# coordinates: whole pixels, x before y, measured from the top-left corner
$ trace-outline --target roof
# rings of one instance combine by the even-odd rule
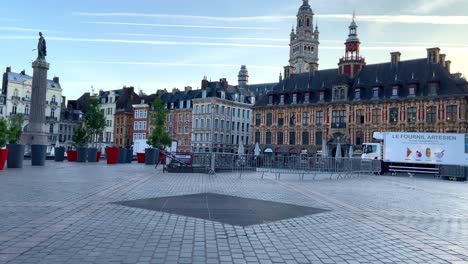
[[[248,85],[247,89],[250,93],[254,93],[256,97],[257,96],[263,95],[273,90],[273,88],[279,83],[266,83],[262,84],[256,84]]]
[[[465,79],[456,78],[447,71],[442,65],[430,63],[425,59],[402,61],[396,66],[390,63],[385,63],[369,65],[364,66],[358,75],[353,78],[338,74],[338,69],[321,70],[314,73],[309,73],[295,74],[279,83],[274,87],[273,91],[267,94],[276,97],[281,94],[291,95],[297,87],[297,92],[300,96],[306,92],[310,92],[310,103],[317,102],[319,98],[319,90],[325,90],[325,101],[330,102],[332,98],[331,89],[337,85],[344,85],[349,87],[348,92],[348,102],[354,98],[353,92],[354,88],[361,88],[361,101],[371,100],[373,87],[380,87],[382,91],[381,100],[391,99],[391,90],[393,86],[398,85],[402,87],[407,87],[411,84],[417,85],[416,97],[424,97],[428,95],[429,91],[428,87],[430,82],[437,82],[440,86],[437,96],[468,95],[468,85]],[[268,96],[264,95],[257,102],[255,106],[264,106],[268,105]],[[407,98],[408,94],[408,89],[401,89],[399,96],[402,99]],[[291,103],[291,96],[285,96],[285,104]],[[275,98],[275,102],[279,99]]]
[[[7,72],[7,74],[8,82],[12,82],[16,83],[21,84],[29,82],[32,82],[33,77],[25,74],[24,74],[12,72]],[[48,80],[48,89],[54,88],[57,89],[62,89],[60,83],[56,83],[52,80]]]

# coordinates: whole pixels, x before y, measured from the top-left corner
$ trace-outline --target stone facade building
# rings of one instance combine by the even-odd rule
[[[62,100],[63,104],[61,110],[59,128],[59,137],[58,141],[60,146],[66,147],[66,150],[70,150],[74,147],[73,142],[73,136],[76,129],[80,126],[82,119],[83,115],[82,111],[77,109],[76,105],[76,101],[69,101],[66,107],[64,102],[67,100],[63,96]]]
[[[318,70],[312,64],[308,72],[295,73],[294,65],[285,67],[284,80],[277,84],[272,92],[260,97],[254,107],[253,132],[254,142],[260,143],[263,152],[279,155],[314,154],[326,144],[330,155],[334,155],[338,143],[344,145],[342,156],[349,145],[357,147],[367,141],[372,141],[373,132],[384,131],[468,133],[468,82],[458,74],[451,74],[450,63],[438,48],[427,49],[427,58],[402,61],[400,52],[392,52],[388,62],[368,66],[359,53],[360,41],[357,34],[357,25],[353,18],[345,48],[345,56],[339,60],[338,69]]]
[[[124,88],[121,96],[116,102],[116,109],[114,119],[114,143],[119,146],[123,146],[124,147],[133,145],[134,114],[133,108],[133,104],[139,103],[140,97],[134,91],[133,86],[128,88]]]
[[[27,130],[29,119],[31,103],[32,76],[27,75],[25,71],[17,73],[11,71],[11,67],[7,67],[6,71],[3,75],[2,90],[3,96],[0,97],[0,115],[7,119],[10,115],[23,114],[25,118],[25,121],[23,125],[23,130]],[[48,80],[47,86],[46,103],[46,127],[44,128],[49,134],[49,144],[47,152],[50,152],[58,139],[59,135],[59,126],[61,110],[62,89],[58,77],[54,77],[53,80]]]
[[[104,130],[102,137],[100,141],[108,145],[112,145],[115,141],[114,140],[115,136],[114,133],[115,131],[114,124],[115,126],[114,117],[116,110],[116,103],[119,99],[123,92],[123,89],[117,89],[119,90],[101,91],[99,92],[100,108],[104,113],[106,118],[106,127]]]

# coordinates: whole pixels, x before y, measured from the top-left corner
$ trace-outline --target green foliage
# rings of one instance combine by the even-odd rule
[[[106,126],[106,121],[104,113],[100,111],[99,104],[100,106],[99,100],[96,98],[90,98],[90,99],[87,111],[84,117],[85,124],[88,131],[88,136],[91,136],[92,141],[96,140],[103,131]]]
[[[17,114],[15,115],[11,115],[9,119],[8,139],[9,144],[18,144],[19,141],[22,133],[22,128],[24,121],[24,116],[21,114]]]
[[[157,98],[153,103],[153,110],[151,113],[151,124],[155,126],[154,130],[147,140],[147,144],[155,148],[159,149],[163,149],[166,147],[171,145],[172,141],[170,135],[166,132],[165,128],[168,111],[165,107],[164,103],[161,99]]]
[[[75,147],[81,147],[86,146],[89,140],[88,131],[88,130],[83,122],[75,131],[75,132],[72,139]]]
[[[5,147],[7,143],[8,131],[8,125],[6,120],[0,117],[0,148],[4,148]]]

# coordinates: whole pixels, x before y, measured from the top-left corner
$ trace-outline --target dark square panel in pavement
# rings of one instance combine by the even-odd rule
[[[115,204],[136,208],[158,211],[219,222],[232,225],[245,226],[260,224],[325,212],[327,210],[316,208],[295,205],[262,200],[238,197],[212,193],[202,193],[189,195],[166,197],[136,200],[117,202]]]

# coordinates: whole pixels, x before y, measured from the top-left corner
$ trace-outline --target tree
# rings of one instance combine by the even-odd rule
[[[88,142],[89,141],[88,130],[83,122],[75,131],[75,132],[72,139],[74,143],[75,147],[81,147],[85,146]]]
[[[170,135],[165,131],[166,119],[168,111],[165,107],[164,102],[158,98],[152,103],[153,109],[151,113],[151,122],[155,127],[152,133],[147,140],[147,144],[153,147],[161,150],[165,147],[170,146],[172,142]]]
[[[0,117],[0,149],[1,149],[5,147],[7,143],[8,125],[6,120]]]
[[[100,104],[98,98],[91,98],[89,102],[88,108],[86,113],[84,117],[84,121],[88,132],[88,136],[90,136],[91,143],[96,143],[99,137],[103,132],[106,125],[106,121],[104,113],[102,113],[99,107]]]
[[[18,144],[19,141],[22,133],[22,126],[24,122],[24,116],[21,114],[18,114],[10,116],[9,121],[8,138],[8,142],[11,144]]]

